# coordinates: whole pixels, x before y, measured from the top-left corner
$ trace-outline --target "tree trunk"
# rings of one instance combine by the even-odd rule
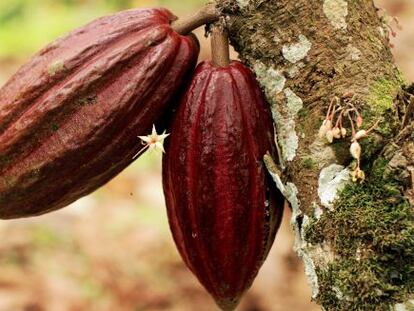
[[[389,38],[391,30],[371,0],[218,0],[218,6],[228,29],[232,43],[243,61],[253,69],[265,92],[272,109],[280,154],[280,160],[265,157],[265,162],[277,185],[284,194],[293,211],[292,223],[296,236],[295,249],[304,262],[307,276],[313,292],[313,299],[326,310],[414,310],[414,284],[414,223],[413,202],[414,142],[412,115],[414,103],[414,88],[406,85],[394,62],[390,49]],[[327,133],[319,130],[327,117],[333,115],[333,128],[341,114],[344,131]],[[347,137],[335,139],[332,144],[326,140],[339,133]],[[360,132],[372,128],[368,133]]]

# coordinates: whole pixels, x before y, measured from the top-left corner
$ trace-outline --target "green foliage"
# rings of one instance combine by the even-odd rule
[[[0,57],[13,57],[30,54],[52,40],[73,28],[81,25],[99,16],[110,12],[111,8],[103,3],[97,6],[87,1],[80,5],[78,4],[75,9],[74,4],[81,1],[62,0],[58,1],[14,0],[12,1],[0,1]]]
[[[186,11],[191,11],[205,3],[205,0],[182,0],[180,1],[168,0],[70,0],[9,0],[5,1],[0,1],[0,58],[6,58],[26,56],[32,53],[57,37],[98,17],[118,11],[136,7],[158,7],[162,6],[173,10],[177,15],[181,15],[184,7]]]

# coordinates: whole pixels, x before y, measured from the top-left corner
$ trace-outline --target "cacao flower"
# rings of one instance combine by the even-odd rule
[[[343,128],[339,129],[341,130],[341,134],[342,138],[346,138],[347,134],[347,132],[346,128],[341,127]]]
[[[332,121],[329,119],[325,119],[322,124],[319,130],[319,132],[318,134],[321,139],[325,137],[326,137],[327,132],[332,129]]]
[[[170,227],[179,252],[186,264],[216,301],[223,310],[233,310],[243,293],[249,288],[271,247],[282,217],[283,207],[283,196],[275,187],[267,172],[263,162],[263,157],[268,151],[277,160],[274,142],[274,131],[269,109],[253,75],[248,68],[235,60],[225,67],[216,67],[208,61],[199,65],[191,83],[185,94],[173,119],[170,130],[171,135],[166,143],[166,152],[163,159],[163,183]]]
[[[163,114],[172,102],[172,98],[195,66],[199,49],[196,39],[192,36],[182,36],[175,32],[169,24],[176,18],[166,9],[134,9],[98,19],[54,42],[39,52],[12,77],[0,90],[0,218],[4,219],[38,215],[63,207],[103,185],[130,164],[134,155],[142,146],[137,136],[149,134],[152,124],[159,125]]]
[[[341,131],[339,127],[334,127],[332,131],[333,137],[333,138],[338,139],[342,138],[341,137]]]
[[[361,156],[362,150],[362,148],[360,144],[359,144],[357,140],[353,141],[350,147],[350,152],[353,158],[359,160]]]
[[[353,138],[354,140],[358,140],[367,136],[368,134],[369,133],[365,130],[359,130],[355,135]]]

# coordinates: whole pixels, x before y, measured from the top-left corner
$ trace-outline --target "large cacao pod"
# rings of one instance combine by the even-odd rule
[[[268,106],[264,102],[263,96],[250,70],[239,62],[233,61],[226,67],[215,67],[208,61],[203,63],[197,68],[191,84],[184,95],[171,124],[171,135],[166,144],[166,153],[163,159],[163,183],[170,227],[179,252],[186,264],[223,310],[232,310],[237,304],[242,294],[249,288],[271,247],[282,217],[283,207],[283,197],[275,187],[263,163],[263,157],[268,151],[276,158],[273,127]]]
[[[103,185],[131,163],[134,155],[142,146],[136,135],[149,135],[153,124],[159,124],[162,115],[172,102],[172,98],[184,81],[192,72],[195,66],[199,49],[196,39],[191,36],[181,36],[174,31],[169,24],[176,18],[166,9],[135,9],[100,18],[54,42],[39,52],[12,77],[0,90],[0,218],[5,219],[38,215],[63,207]]]

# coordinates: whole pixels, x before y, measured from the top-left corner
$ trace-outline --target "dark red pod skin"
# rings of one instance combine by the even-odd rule
[[[177,247],[186,264],[223,310],[233,310],[242,295],[251,285],[270,249],[281,221],[283,210],[283,197],[275,187],[267,172],[263,162],[263,157],[268,151],[276,159],[274,131],[269,109],[253,75],[249,69],[239,62],[234,61],[227,67],[214,67],[211,62],[205,62],[199,65],[173,119],[163,161],[163,184],[170,227]]]
[[[39,52],[14,75],[0,90],[0,219],[6,219],[39,215],[65,206],[81,197],[90,193],[114,177],[133,161],[133,156],[143,147],[137,135],[149,135],[153,124],[158,125],[163,115],[173,104],[172,98],[193,71],[197,60],[199,49],[198,43],[193,36],[182,36],[176,33],[169,24],[176,17],[164,9],[135,9],[100,18],[54,42]]]

